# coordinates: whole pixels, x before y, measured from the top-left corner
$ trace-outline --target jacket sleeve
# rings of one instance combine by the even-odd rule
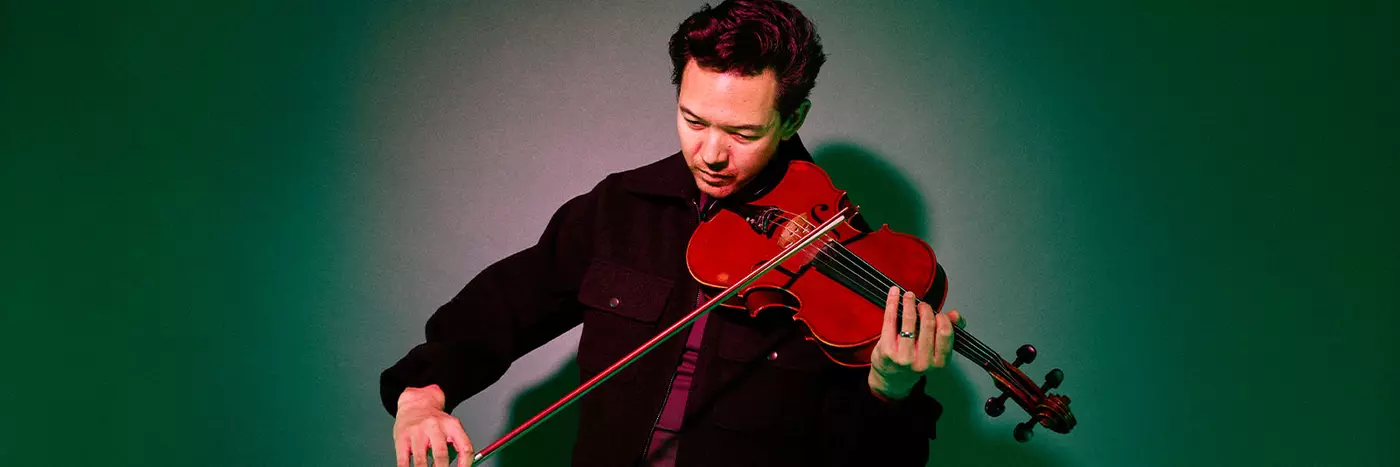
[[[922,377],[906,398],[895,401],[888,401],[880,399],[867,389],[864,401],[869,411],[869,423],[885,426],[886,435],[900,440],[890,444],[896,445],[921,447],[926,448],[926,441],[935,438],[937,421],[942,415],[942,405],[925,393],[926,379]],[[871,428],[870,433],[878,433],[883,430]],[[895,432],[890,434],[892,428]]]
[[[921,378],[907,398],[896,401],[886,401],[874,395],[861,379],[860,383],[853,380],[834,396],[840,399],[834,403],[828,402],[828,407],[839,407],[837,416],[824,421],[827,425],[818,444],[824,453],[820,456],[828,461],[820,465],[861,465],[899,467],[924,466],[929,457],[929,440],[935,436],[935,424],[942,413],[942,406],[925,392],[925,380]]]
[[[438,309],[426,324],[426,340],[381,374],[380,386],[382,403],[391,415],[395,415],[398,397],[405,388],[439,384],[446,396],[446,411],[497,381],[514,360],[580,324],[582,311],[576,299],[584,267],[587,263],[592,215],[600,189],[575,198],[554,213],[538,243],[487,267],[447,303]]]

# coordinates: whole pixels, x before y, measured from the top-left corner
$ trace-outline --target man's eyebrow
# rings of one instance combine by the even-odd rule
[[[720,127],[730,131],[763,131],[768,126],[761,124],[748,124],[750,125],[728,126],[722,126]],[[689,109],[683,105],[679,105],[679,109],[688,116],[703,123],[709,123]]]
[[[729,130],[740,131],[763,131],[768,126],[755,124],[753,125],[745,125],[729,127],[722,127]]]
[[[695,114],[694,112],[687,108],[683,105],[679,105],[679,109],[693,119],[698,120],[704,122],[704,119]]]

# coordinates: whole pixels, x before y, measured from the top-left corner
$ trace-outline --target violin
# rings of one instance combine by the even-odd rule
[[[886,293],[893,285],[912,292],[940,311],[947,292],[947,279],[930,246],[916,237],[892,231],[886,226],[869,233],[852,224],[856,209],[820,168],[810,162],[790,161],[780,181],[745,204],[726,206],[696,229],[687,248],[687,264],[693,277],[705,287],[717,290],[708,301],[496,441],[474,454],[473,465],[482,462],[606,381],[716,307],[741,308],[755,317],[768,310],[784,310],[805,326],[807,340],[815,342],[832,361],[846,367],[869,367],[871,353],[881,332]],[[1048,393],[1063,382],[1063,372],[1057,368],[1048,373],[1043,385],[1037,385],[1018,368],[1034,360],[1037,352],[1030,344],[1019,347],[1016,360],[1010,363],[962,328],[954,326],[954,350],[987,370],[1003,394],[988,399],[983,408],[992,418],[1002,414],[1009,397],[1032,417],[1014,428],[1015,439],[1028,442],[1037,424],[1058,433],[1068,433],[1076,424],[1067,396]]]
[[[897,285],[901,291],[911,291],[940,311],[947,293],[947,279],[931,247],[917,237],[892,231],[886,226],[869,233],[845,221],[834,227],[819,240],[735,292],[719,306],[746,310],[753,317],[770,310],[789,313],[805,327],[807,340],[814,342],[835,363],[850,367],[869,367],[872,350],[880,336],[888,289]],[[704,286],[714,289],[728,289],[757,265],[772,258],[841,211],[855,211],[845,192],[835,188],[827,174],[813,163],[792,160],[779,183],[747,204],[723,208],[696,229],[687,249],[687,263],[694,278]],[[1019,369],[1037,356],[1034,346],[1022,345],[1011,363],[964,329],[954,326],[954,350],[987,371],[1003,394],[987,399],[983,410],[994,418],[1004,413],[1006,399],[1012,399],[1032,417],[1027,422],[1018,424],[1012,433],[1019,442],[1029,441],[1037,424],[1058,433],[1068,433],[1076,424],[1067,396],[1049,393],[1063,382],[1064,372],[1056,367],[1046,375],[1044,384],[1037,385]]]

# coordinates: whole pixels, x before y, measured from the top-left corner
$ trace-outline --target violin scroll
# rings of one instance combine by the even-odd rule
[[[1019,442],[1027,442],[1034,436],[1033,428],[1038,424],[1058,433],[1067,433],[1078,423],[1069,408],[1070,398],[1063,395],[1051,394],[1047,391],[1060,387],[1064,380],[1064,372],[1057,367],[1047,373],[1042,384],[1037,386],[1019,370],[1020,365],[1032,363],[1037,355],[1035,348],[1028,344],[1018,348],[1015,361],[1009,365],[989,364],[983,366],[990,372],[1002,394],[988,399],[984,405],[984,410],[990,417],[996,417],[1005,412],[1005,401],[1010,398],[1016,401],[1031,417],[1028,421],[1016,425],[1013,431],[1014,438]]]

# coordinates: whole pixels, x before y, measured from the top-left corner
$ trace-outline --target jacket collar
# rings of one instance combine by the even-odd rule
[[[700,192],[690,171],[682,153],[678,152],[666,158],[621,174],[621,186],[629,191],[637,194],[694,200],[699,198]],[[763,171],[739,192],[734,195],[735,198],[753,197],[754,193],[765,191],[780,181],[788,162],[793,160],[812,161],[811,156],[803,144],[799,135],[794,135],[786,141],[781,142],[774,157]]]

